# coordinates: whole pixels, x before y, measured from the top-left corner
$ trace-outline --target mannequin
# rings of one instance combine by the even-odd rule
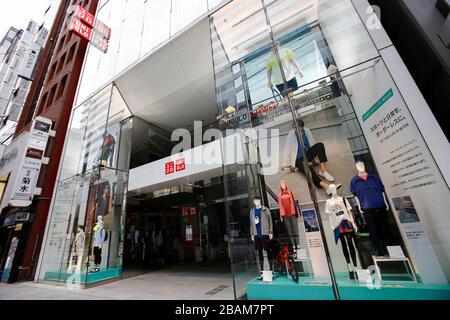
[[[350,190],[355,197],[361,212],[364,214],[371,237],[372,243],[377,252],[377,256],[384,256],[386,251],[381,241],[377,228],[383,225],[386,217],[385,214],[390,209],[385,195],[385,189],[383,184],[379,177],[373,174],[367,173],[364,163],[358,160],[355,164],[358,174],[352,179],[351,183]]]
[[[100,267],[102,260],[102,248],[103,244],[106,240],[106,231],[104,228],[103,216],[98,216],[97,218],[97,222],[93,229],[94,233],[93,249],[94,255],[94,267],[92,271],[93,272],[98,272],[100,271]]]
[[[285,88],[283,78],[281,73],[281,69],[276,53],[277,49],[279,54],[279,55],[287,83],[287,87],[290,91],[294,92],[299,88],[296,76],[297,73],[300,77],[300,78],[304,78],[304,74],[296,59],[295,54],[291,49],[287,48],[281,48],[279,42],[274,42],[272,46],[272,53],[269,57],[266,64],[267,71],[268,87],[271,89],[275,85],[280,93],[286,97],[286,93],[284,91]]]
[[[262,202],[260,197],[255,197],[253,202],[255,207],[250,211],[250,232],[252,241],[255,243],[255,248],[258,253],[259,260],[260,266],[260,271],[264,271],[264,259],[263,250],[265,250],[267,254],[270,270],[273,270],[272,261],[272,257],[270,252],[269,241],[273,239],[273,226],[271,214],[269,209],[263,206],[262,207]]]
[[[68,269],[70,274],[72,271],[73,265],[73,260],[76,259],[76,267],[75,271],[76,273],[80,273],[81,269],[83,254],[84,247],[85,241],[85,237],[84,226],[80,225],[78,225],[77,229],[77,233],[72,246],[71,257],[70,255],[69,265]]]
[[[357,265],[356,250],[353,241],[357,227],[351,214],[352,209],[349,203],[343,198],[338,195],[336,185],[332,184],[329,188],[331,194],[331,198],[327,200],[325,207],[325,211],[329,216],[331,229],[334,233],[336,244],[341,241],[342,250],[347,263],[350,279],[355,279]]]
[[[288,187],[286,180],[281,180],[280,187],[281,191],[278,195],[278,203],[280,210],[280,216],[281,220],[285,225],[288,232],[291,243],[294,249],[294,253],[298,252],[297,251],[297,238],[299,234],[298,229],[297,213],[296,202],[295,197],[293,193]]]
[[[304,122],[300,117],[296,121],[303,134],[303,142],[307,160],[310,164],[311,176],[314,184],[318,189],[322,189],[328,191],[329,184],[334,182],[335,178],[327,170],[328,162],[327,152],[324,143],[316,141],[310,129],[306,127]],[[289,133],[283,150],[282,159],[282,170],[290,169],[291,170],[298,170],[304,175],[305,175],[303,151],[298,141],[295,129],[295,125]],[[319,169],[317,173],[313,164],[316,160],[317,158],[319,163]],[[343,185],[335,183],[339,188]]]

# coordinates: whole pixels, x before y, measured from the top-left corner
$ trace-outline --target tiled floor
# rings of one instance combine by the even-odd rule
[[[123,280],[113,282],[92,288],[83,290],[71,287],[58,287],[53,285],[31,282],[12,284],[0,284],[0,300],[161,300],[230,300],[234,299],[233,287],[231,273],[215,272],[200,272],[196,270],[186,271],[174,269],[154,272],[133,277]],[[228,287],[214,295],[208,295],[207,293],[220,286]]]

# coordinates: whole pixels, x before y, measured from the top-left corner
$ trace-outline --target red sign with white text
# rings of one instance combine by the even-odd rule
[[[185,158],[183,158],[176,161],[176,172],[182,171],[186,169]]]
[[[169,162],[165,164],[165,174],[167,175],[186,170],[186,165],[185,158],[183,158],[178,160]]]
[[[171,174],[175,172],[175,166],[173,160],[172,162],[166,163],[165,168],[165,173],[166,175]]]
[[[84,8],[82,6],[78,5],[75,10],[75,17],[79,18],[81,21],[87,25],[92,28],[94,25],[95,16]]]
[[[70,24],[70,31],[72,31],[81,37],[89,41],[91,37],[92,31],[92,29],[83,23],[79,19],[75,18],[73,18]]]

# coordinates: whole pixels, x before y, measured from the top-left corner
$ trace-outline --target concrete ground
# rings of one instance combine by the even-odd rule
[[[71,287],[29,282],[10,284],[0,283],[0,300],[230,300],[234,299],[233,287],[231,273],[215,272],[210,271],[206,273],[194,270],[190,270],[186,271],[174,269],[166,269],[168,270],[154,272],[130,277],[123,280],[113,282],[87,289],[80,289]]]

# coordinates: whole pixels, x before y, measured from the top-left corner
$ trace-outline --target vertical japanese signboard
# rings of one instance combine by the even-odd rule
[[[108,51],[109,43],[109,41],[111,37],[111,29],[103,23],[101,21],[97,20],[95,23],[95,25],[92,33],[91,42],[92,45],[101,51],[105,53]]]
[[[21,166],[16,180],[16,184],[13,193],[12,200],[31,200],[34,194],[39,174],[49,137],[52,122],[50,120],[39,117],[34,121],[31,133],[30,134],[25,152],[25,156]]]

